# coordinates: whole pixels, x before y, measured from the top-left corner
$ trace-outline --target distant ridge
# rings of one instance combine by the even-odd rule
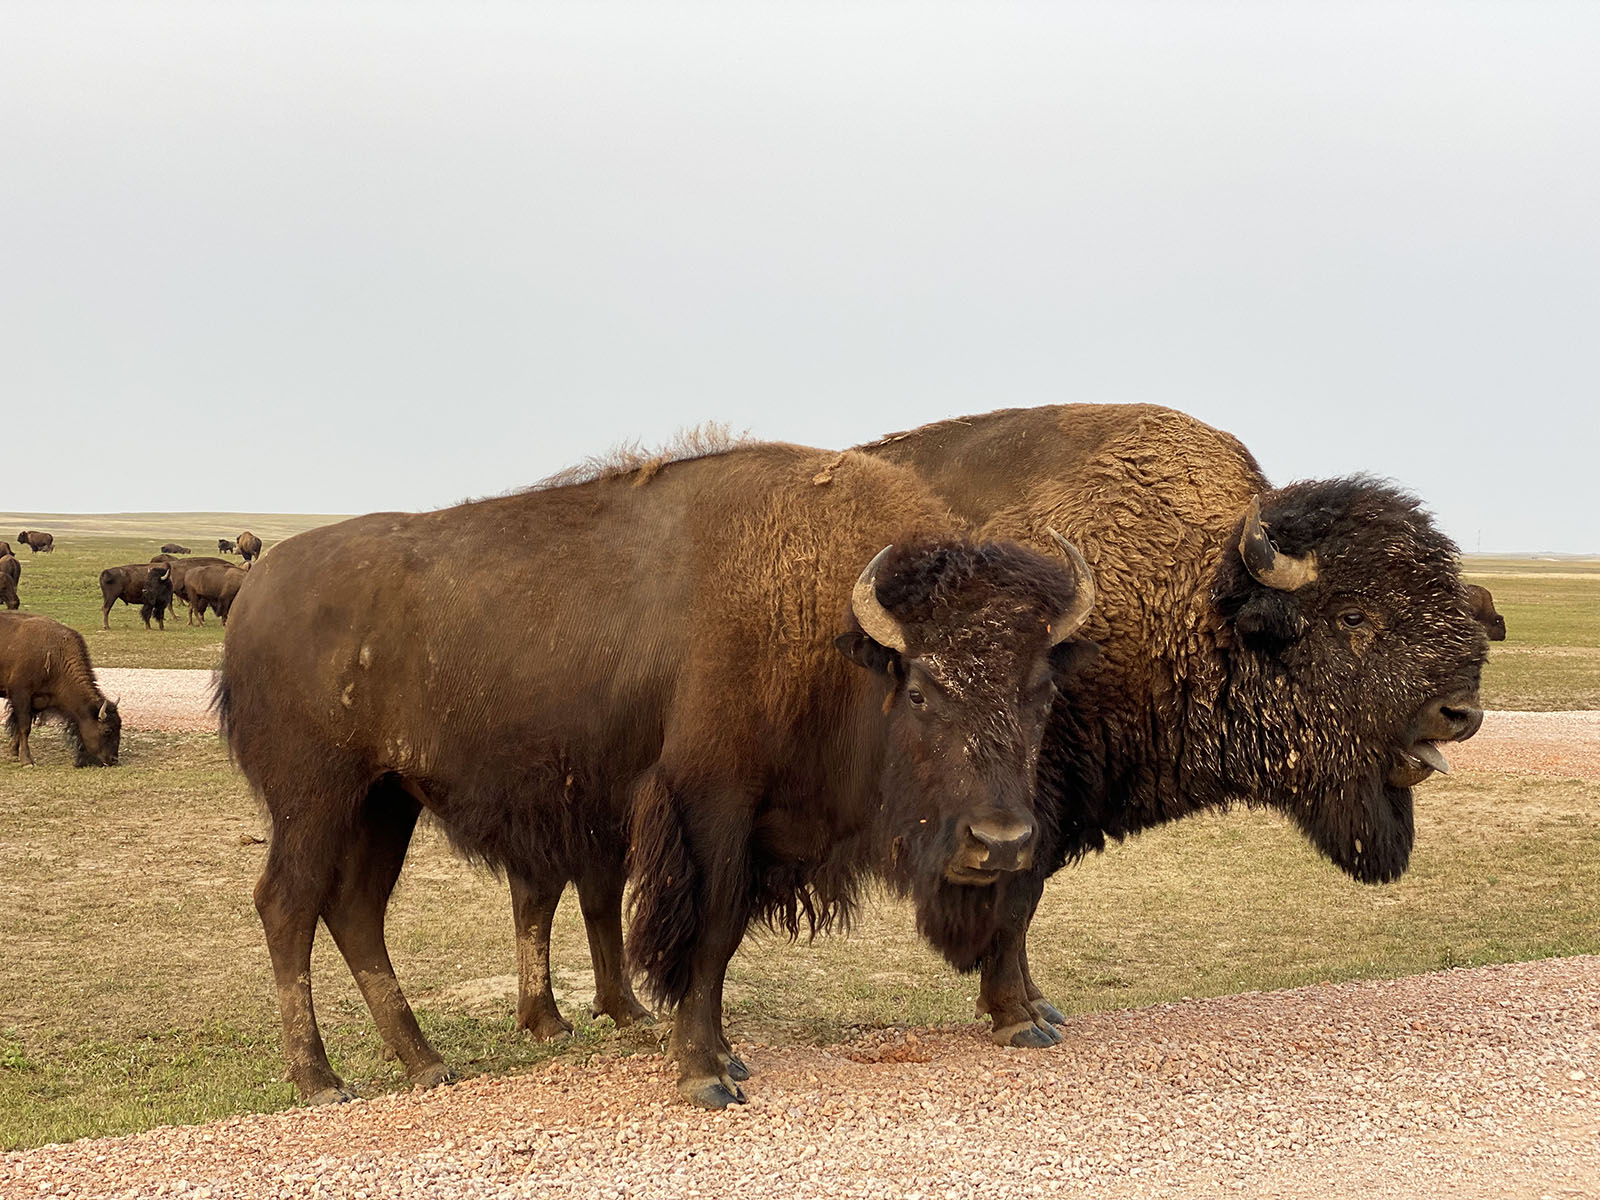
[[[246,528],[270,543],[316,527],[346,520],[350,514],[246,513],[232,512],[137,512],[100,514],[17,512],[0,514],[0,539],[24,529],[38,528],[59,535],[151,537],[186,542],[199,554],[208,542],[214,552],[216,538],[231,539]]]

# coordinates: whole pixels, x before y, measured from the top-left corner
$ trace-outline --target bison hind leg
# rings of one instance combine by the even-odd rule
[[[551,980],[549,951],[551,926],[565,883],[565,879],[548,879],[541,885],[516,872],[508,872],[512,902],[519,985],[516,1025],[541,1041],[552,1041],[570,1034],[573,1027],[561,1014],[556,1004]]]

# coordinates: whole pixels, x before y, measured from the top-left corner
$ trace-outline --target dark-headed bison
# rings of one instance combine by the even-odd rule
[[[164,619],[173,595],[172,572],[166,563],[156,562],[145,564],[128,564],[103,570],[98,578],[103,602],[102,620],[104,629],[109,629],[109,612],[118,600],[132,607],[137,605],[145,628],[149,629],[151,617],[156,620],[159,628],[164,631]]]
[[[24,530],[19,533],[19,540],[29,548],[31,553],[49,552],[53,551],[53,535],[46,532]]]
[[[1484,628],[1486,635],[1490,641],[1504,641],[1506,637],[1506,625],[1504,617],[1496,609],[1491,592],[1485,587],[1475,584],[1466,584],[1466,590],[1469,606],[1474,616]]]
[[[76,766],[116,764],[120,745],[121,721],[116,705],[104,697],[98,688],[84,638],[72,629],[40,614],[0,613],[0,696],[8,700],[10,709],[7,726],[11,756],[27,767],[33,763],[28,742],[32,724],[45,713],[56,712],[64,719],[68,736],[76,748]]]
[[[256,895],[276,976],[290,1078],[313,1101],[344,1097],[313,1019],[309,952],[320,915],[352,970],[385,1040],[420,1085],[449,1077],[397,987],[383,939],[384,911],[420,810],[433,814],[459,849],[553,895],[571,878],[608,931],[617,929],[625,850],[636,879],[629,952],[657,998],[679,1004],[669,1046],[685,1097],[714,1108],[739,1100],[746,1072],[720,1027],[724,970],[750,921],[764,919],[792,932],[826,925],[851,911],[865,871],[878,871],[914,899],[920,928],[949,958],[966,963],[1021,933],[1033,892],[1035,763],[1056,685],[1082,648],[1070,640],[1094,594],[1080,556],[1046,538],[1046,554],[949,533],[945,509],[911,473],[868,458],[767,444],[425,514],[374,514],[290,538],[254,569],[229,626],[217,703],[233,755],[273,815],[273,840]],[[450,620],[439,620],[439,597],[453,597]]]
[[[178,555],[188,555],[190,552],[189,548],[177,543],[170,542],[162,545],[161,552],[165,554]]]

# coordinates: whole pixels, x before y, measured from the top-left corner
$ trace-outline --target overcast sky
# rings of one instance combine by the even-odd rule
[[[1060,401],[1168,403],[1240,435],[1275,481],[1368,470],[1420,492],[1465,550],[1600,552],[1600,3],[1517,3],[803,4],[110,4],[6,3],[0,45],[0,509],[29,511],[210,510],[343,512],[433,507],[531,482],[584,455],[714,418],[765,437],[836,447],[950,415]]]

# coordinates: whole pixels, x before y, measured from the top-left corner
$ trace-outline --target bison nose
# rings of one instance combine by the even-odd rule
[[[1012,819],[991,819],[971,822],[966,825],[967,843],[966,866],[986,871],[1011,871],[1024,870],[1031,866],[1035,829],[1031,822]]]
[[[1430,721],[1439,731],[1431,734],[1435,741],[1459,741],[1468,739],[1476,733],[1482,724],[1483,712],[1471,700],[1459,698],[1438,701],[1429,715]]]

